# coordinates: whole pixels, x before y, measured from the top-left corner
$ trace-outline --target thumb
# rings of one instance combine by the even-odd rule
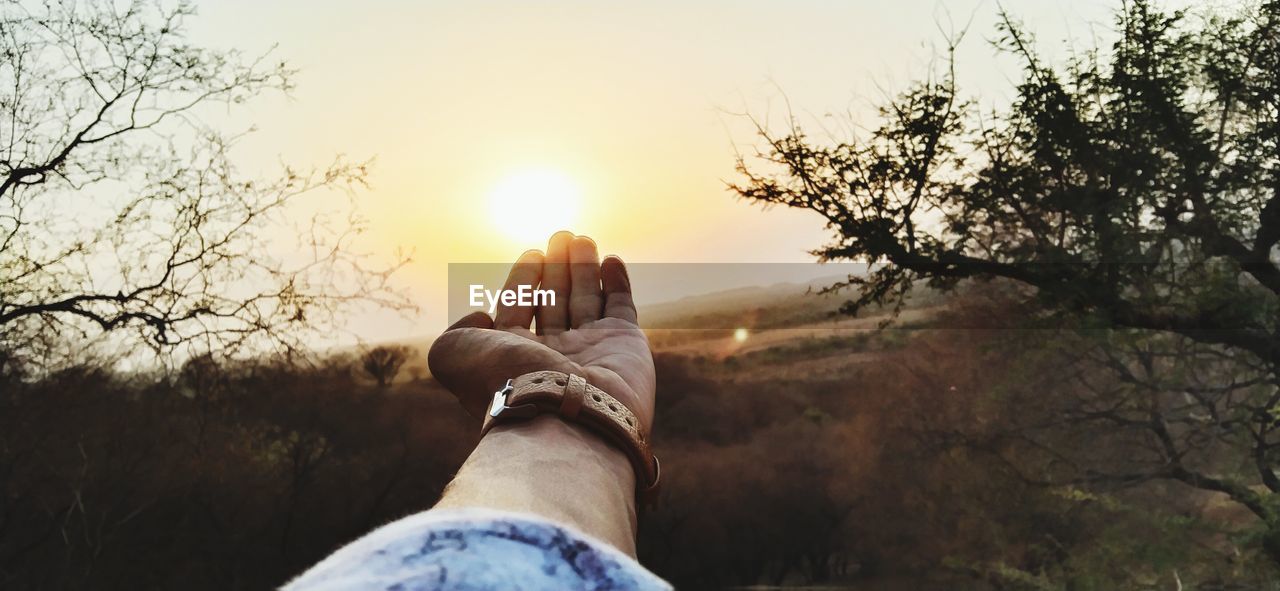
[[[494,327],[494,321],[486,312],[477,311],[463,317],[448,327],[445,332],[461,328],[476,328],[489,329]]]

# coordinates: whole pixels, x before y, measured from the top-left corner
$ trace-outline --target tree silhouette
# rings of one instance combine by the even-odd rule
[[[385,388],[391,384],[408,358],[410,351],[406,346],[379,346],[369,350],[362,355],[360,359],[361,368],[366,374],[375,379],[379,388]]]
[[[362,221],[343,208],[315,208],[309,224],[295,230],[284,219],[288,208],[320,189],[348,190],[363,183],[367,165],[338,158],[326,167],[305,172],[286,167],[277,177],[253,178],[238,173],[228,152],[240,135],[221,133],[201,121],[213,106],[231,108],[267,91],[289,92],[293,72],[285,64],[191,45],[185,38],[184,20],[194,12],[191,4],[91,3],[53,0],[34,7],[8,0],[0,4],[0,211],[0,347],[32,350],[65,339],[130,328],[159,352],[181,347],[230,353],[242,347],[296,347],[303,329],[323,327],[347,303],[364,299],[397,306],[405,303],[386,286],[388,270],[374,268],[350,247]],[[271,242],[296,237],[298,254],[272,254]]]
[[[815,253],[822,259],[876,262],[869,273],[837,286],[858,289],[848,308],[898,302],[917,281],[947,291],[964,280],[996,278],[1017,283],[1047,325],[1124,329],[1101,337],[1108,345],[1090,354],[1115,371],[1122,386],[1079,395],[1059,419],[1131,433],[1142,443],[1141,454],[1122,472],[1085,467],[1077,481],[1132,483],[1160,479],[1225,494],[1257,516],[1264,550],[1280,562],[1280,479],[1276,473],[1280,435],[1280,270],[1275,249],[1280,232],[1280,2],[1268,1],[1236,15],[1193,16],[1163,10],[1149,0],[1133,0],[1117,12],[1114,44],[1078,52],[1061,66],[1040,58],[1030,37],[1009,14],[1002,14],[996,48],[1019,59],[1023,70],[1013,105],[984,112],[960,94],[954,72],[954,42],[946,70],[913,85],[880,110],[881,126],[845,142],[815,142],[794,122],[783,135],[759,128],[769,147],[755,160],[739,159],[743,181],[733,187],[746,200],[814,210],[823,216],[835,240]]]

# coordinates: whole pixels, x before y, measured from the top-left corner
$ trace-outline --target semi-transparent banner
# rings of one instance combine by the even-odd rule
[[[920,281],[902,296],[892,295],[884,305],[851,306],[860,297],[860,286],[849,285],[879,270],[861,263],[630,263],[627,268],[641,326],[648,329],[779,329],[813,327],[832,328],[1037,328],[1062,327],[1063,314],[1049,318],[1033,311],[1036,289],[1011,280],[988,281],[980,276],[945,294]],[[451,263],[448,269],[448,318],[450,323],[474,311],[493,313],[501,306],[548,306],[567,296],[543,282],[507,283],[511,264]],[[1124,304],[1112,307],[1090,306],[1091,293],[1073,294],[1069,286],[1054,290],[1053,298],[1076,297],[1076,301],[1050,308],[1060,310],[1074,306],[1080,314],[1068,323],[1078,328],[1130,328],[1134,325],[1109,315],[1129,305],[1173,314],[1197,301],[1197,282],[1160,284],[1153,282],[1148,292],[1104,294]],[[1234,321],[1216,320],[1195,330],[1256,329],[1256,319],[1244,314]],[[1098,267],[1035,267],[1038,274],[1070,276],[1079,272],[1104,273]],[[1142,270],[1114,264],[1122,276]],[[570,268],[563,275],[575,275]]]

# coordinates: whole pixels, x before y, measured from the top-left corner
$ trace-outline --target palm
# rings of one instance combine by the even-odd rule
[[[508,285],[539,280],[543,287],[556,290],[563,309],[499,309],[496,320],[480,312],[468,316],[442,335],[431,347],[430,364],[433,375],[456,395],[472,416],[482,417],[493,393],[507,380],[532,371],[552,370],[581,375],[631,408],[646,428],[651,424],[655,383],[654,368],[647,340],[637,324],[624,269],[618,259],[607,259],[603,265],[588,260],[574,270],[572,282],[564,275],[566,285],[558,284],[556,273],[543,273],[542,266],[565,262],[571,250],[560,233],[549,244],[547,260],[527,254],[513,268]],[[581,249],[588,259],[595,257],[595,245],[584,238]],[[534,316],[538,319],[541,335],[529,330]],[[594,269],[595,285],[591,285],[586,265]],[[561,316],[567,326],[559,328]],[[590,296],[599,296],[594,304]]]

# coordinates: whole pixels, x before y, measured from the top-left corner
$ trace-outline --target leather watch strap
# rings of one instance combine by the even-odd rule
[[[494,426],[510,420],[528,419],[543,413],[557,414],[567,421],[584,426],[614,444],[625,452],[636,473],[638,496],[644,504],[651,505],[656,502],[660,479],[660,467],[634,413],[619,401],[600,389],[590,384],[581,376],[553,371],[536,371],[511,379],[502,390],[495,392],[493,401],[484,419],[481,435],[485,434]]]

